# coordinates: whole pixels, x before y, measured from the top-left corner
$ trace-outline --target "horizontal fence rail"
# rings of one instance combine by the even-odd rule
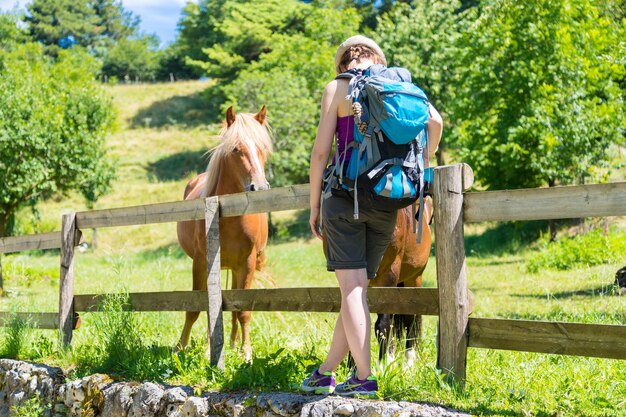
[[[338,312],[341,304],[340,290],[336,287],[316,287],[312,288],[286,288],[266,289],[222,290],[222,311],[253,311]],[[438,288],[390,288],[372,287],[367,290],[368,304],[371,312],[382,312],[392,314],[409,314],[438,315]],[[207,311],[207,291],[180,291],[178,292],[165,292],[133,293],[129,294],[130,310],[135,311]],[[107,294],[74,295],[74,307],[76,312],[88,312],[97,311],[98,305]]]
[[[25,322],[30,327],[41,329],[58,329],[59,325],[59,314],[54,312],[46,313],[20,312],[16,313],[6,312],[0,312],[0,326],[10,326],[13,321],[17,320]],[[80,325],[80,321],[77,315],[74,321],[74,329],[77,329]]]
[[[205,203],[203,199],[172,202],[129,207],[78,212],[76,216],[77,227],[81,229],[148,224],[192,220],[204,220],[205,212]],[[220,217],[229,217],[247,214],[309,208],[309,184],[304,184],[273,189],[261,192],[251,192],[219,196],[219,207]]]
[[[45,233],[12,237],[6,237],[0,238],[0,254],[18,252],[32,250],[57,249],[61,247],[61,232],[48,232],[50,233]]]
[[[482,192],[470,192],[464,194],[464,222],[540,220],[611,216],[620,216],[626,214],[626,182],[530,189],[492,191]]]
[[[476,318],[469,318],[469,346],[473,347],[532,352],[622,359],[626,359],[626,326],[597,324],[515,320]]]

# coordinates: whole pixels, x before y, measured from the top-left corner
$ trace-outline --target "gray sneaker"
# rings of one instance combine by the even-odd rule
[[[301,386],[301,390],[307,392],[312,392],[316,394],[333,394],[336,385],[335,374],[331,372],[319,373],[317,368],[308,378],[304,380]]]

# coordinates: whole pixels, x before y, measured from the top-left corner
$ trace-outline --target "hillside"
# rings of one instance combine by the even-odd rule
[[[109,193],[98,201],[93,208],[98,209],[172,201],[181,199],[187,181],[206,168],[206,153],[216,142],[214,137],[219,131],[219,123],[209,123],[217,118],[204,110],[200,95],[210,84],[206,82],[193,81],[189,82],[105,86],[110,93],[117,113],[117,124],[115,132],[109,139],[110,154],[117,163],[117,176]],[[59,230],[61,215],[70,211],[80,211],[88,209],[79,195],[59,196],[38,206],[38,215],[34,215],[26,208],[20,215],[20,234],[41,231]],[[112,248],[119,245],[119,240],[131,232],[134,236],[133,250],[158,247],[175,241],[172,224],[146,226],[99,231],[98,244],[103,248]],[[85,231],[87,240],[91,239],[89,231]]]

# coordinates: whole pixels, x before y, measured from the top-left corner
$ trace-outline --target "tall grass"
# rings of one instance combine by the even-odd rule
[[[8,321],[3,329],[4,336],[1,344],[0,345],[0,357],[4,357],[14,359],[19,359],[23,357],[23,355],[27,354],[26,349],[30,346],[28,339],[31,328],[29,321],[17,315],[13,315]]]
[[[136,379],[141,379],[159,370],[158,364],[162,356],[168,352],[155,352],[144,342],[143,337],[141,315],[130,310],[129,297],[127,292],[107,295],[99,306],[99,313],[94,315],[89,330],[89,343],[83,343],[77,346],[72,353],[78,369],[77,372],[84,373],[104,372]]]

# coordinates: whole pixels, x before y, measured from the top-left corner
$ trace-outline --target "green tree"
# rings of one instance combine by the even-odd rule
[[[65,47],[64,41],[67,45],[70,38],[77,44],[88,48],[97,55],[102,55],[106,49],[118,41],[125,39],[137,34],[140,19],[131,12],[124,9],[120,0],[57,0],[53,1],[41,0],[34,0],[27,5],[28,13],[25,19],[29,29],[32,40],[48,46],[50,51],[55,54],[59,47]]]
[[[154,80],[159,69],[160,59],[160,53],[157,49],[158,41],[155,37],[145,36],[137,38],[121,39],[107,50],[103,58],[102,74],[109,76],[115,76],[121,79],[138,80]]]
[[[280,68],[275,68],[269,71],[257,73],[246,71],[228,87],[227,92],[231,98],[229,102],[236,102],[236,106],[248,111],[265,103],[268,107],[271,125],[274,133],[274,153],[271,158],[268,169],[272,186],[283,186],[287,184],[308,182],[308,175],[310,147],[315,134],[315,121],[319,116],[318,103],[307,94],[302,93],[307,90],[306,80],[288,69]]]
[[[94,11],[90,6],[88,0],[58,0],[54,1],[40,0],[34,0],[27,5],[28,13],[25,18],[29,28],[31,37],[35,41],[54,48],[58,47],[61,40],[71,37],[80,45],[87,47],[95,31],[96,21]]]
[[[159,80],[170,80],[170,73],[174,78],[175,80],[196,79],[202,75],[202,70],[186,64],[186,56],[179,44],[175,42],[168,45],[164,48],[160,50],[160,58],[156,78]]]
[[[208,76],[229,81],[235,79],[239,72],[252,62],[258,60],[263,53],[271,51],[273,35],[289,33],[291,29],[295,29],[301,23],[296,12],[303,5],[295,0],[270,0],[262,2],[249,0],[245,1],[225,1],[220,9],[220,20],[216,27],[215,39],[220,41],[208,45],[202,50],[206,55],[202,61],[194,61],[193,63],[203,69]]]
[[[308,181],[309,156],[319,118],[319,103],[324,86],[334,77],[334,56],[337,45],[358,30],[361,19],[354,8],[339,10],[318,4],[307,5],[299,2],[289,16],[282,16],[279,24],[266,22],[258,23],[267,27],[283,27],[279,33],[271,30],[257,31],[266,33],[263,50],[258,56],[248,62],[246,57],[239,55],[242,66],[233,81],[224,88],[227,104],[233,104],[245,111],[251,111],[266,103],[275,135],[275,152],[270,161],[271,185],[280,186],[292,183],[303,183]],[[240,32],[228,32],[234,37],[226,44],[235,45],[243,44],[238,38]],[[235,16],[232,22],[224,22],[223,27],[234,27],[240,16]]]
[[[398,5],[402,5],[406,6],[411,4],[413,0],[349,0],[347,3],[355,7],[363,18],[360,29],[361,32],[364,32],[378,30],[378,26],[380,22],[380,18],[388,13]]]
[[[8,12],[10,13],[0,13],[0,49],[7,49],[12,46],[19,43],[25,42],[28,36],[28,35],[23,29],[19,27],[18,23],[20,19],[20,16],[14,13]]]
[[[219,24],[223,16],[222,12],[222,8],[226,0],[200,0],[197,4],[193,2],[187,2],[181,13],[181,17],[178,23],[178,29],[179,33],[175,42],[176,48],[180,50],[180,55],[191,60],[202,60],[206,58],[203,49],[218,43],[222,40],[220,31],[218,29]]]
[[[414,82],[424,90],[433,104],[441,113],[445,119],[446,138],[441,142],[437,156],[440,165],[446,164],[444,150],[450,146],[447,131],[450,124],[447,112],[448,105],[455,99],[455,90],[452,82],[457,71],[456,57],[459,53],[457,42],[466,26],[464,15],[459,12],[462,6],[461,1],[427,0],[418,0],[409,5],[399,2],[387,13],[379,17],[376,33],[377,40],[383,45],[387,60],[389,65],[405,67],[411,71]]]
[[[97,49],[110,47],[114,42],[126,39],[137,34],[140,22],[140,18],[129,11],[125,10],[120,0],[92,0],[90,4],[93,10],[94,16],[94,30],[92,38],[90,41],[90,46]]]
[[[600,4],[582,0],[543,0],[531,3],[506,0],[491,0],[476,10],[476,18],[460,40],[459,72],[454,85],[458,95],[453,104],[454,133],[462,146],[462,158],[474,168],[480,183],[489,188],[513,188],[570,183],[588,174],[591,169],[606,162],[607,150],[611,143],[624,143],[624,111],[623,94],[615,80],[624,77],[623,45],[626,35],[623,24],[610,16],[612,3]]]
[[[10,233],[12,221],[18,209],[36,203],[57,193],[65,193],[75,190],[83,194],[87,200],[92,202],[107,191],[113,176],[113,167],[106,157],[105,139],[111,130],[114,119],[111,102],[94,80],[97,67],[95,60],[86,54],[75,51],[62,51],[55,63],[43,54],[43,46],[36,44],[26,44],[0,56],[0,163],[0,237]]]

